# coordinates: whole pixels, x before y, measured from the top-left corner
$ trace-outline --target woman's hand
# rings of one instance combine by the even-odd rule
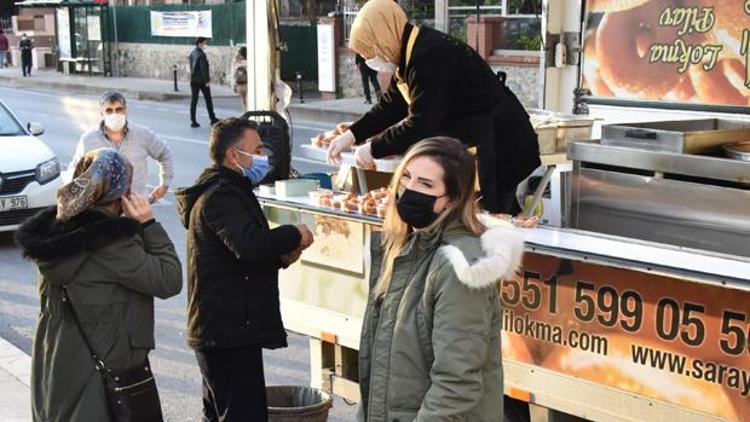
[[[142,224],[154,219],[150,204],[145,198],[137,194],[133,193],[129,197],[125,196],[121,197],[121,202],[125,216],[135,220]]]
[[[370,142],[356,148],[354,157],[355,159],[355,165],[359,168],[370,170],[375,170],[376,167],[371,152],[371,146]]]
[[[341,165],[341,153],[351,148],[355,142],[355,138],[353,134],[350,130],[346,130],[344,133],[336,137],[330,144],[328,148],[328,163],[334,165]]]

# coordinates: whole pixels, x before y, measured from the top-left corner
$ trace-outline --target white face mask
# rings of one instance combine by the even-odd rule
[[[365,61],[366,65],[372,69],[378,72],[387,73],[396,73],[397,66],[394,64],[386,60],[379,56],[375,56],[374,58],[369,59]]]
[[[128,117],[124,114],[116,113],[111,113],[113,114],[108,114],[104,116],[104,123],[106,127],[114,131],[118,131],[122,129],[125,125]]]

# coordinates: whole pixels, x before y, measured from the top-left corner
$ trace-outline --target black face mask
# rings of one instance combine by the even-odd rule
[[[405,188],[397,199],[397,210],[400,217],[407,224],[417,229],[421,229],[430,226],[440,215],[433,212],[435,203],[440,197],[438,197],[422,193]]]

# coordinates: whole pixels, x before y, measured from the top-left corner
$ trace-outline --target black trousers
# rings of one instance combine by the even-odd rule
[[[203,408],[203,422],[264,422],[268,420],[262,350],[260,346],[251,345],[237,348],[204,350],[195,352],[202,376]]]
[[[201,83],[191,82],[191,90],[190,117],[192,122],[196,122],[196,107],[197,105],[199,92],[202,92],[207,108],[210,120],[213,122],[216,118],[214,111],[210,87],[206,83]]]
[[[32,63],[32,57],[31,53],[25,54],[27,53],[22,52],[22,68],[23,76],[31,75]]]
[[[369,85],[371,82],[375,90],[376,95],[380,95],[380,91],[381,91],[379,83],[377,79],[377,72],[368,67],[366,64],[361,64],[359,67],[360,74],[361,74],[365,97],[369,101],[371,101],[371,93]]]

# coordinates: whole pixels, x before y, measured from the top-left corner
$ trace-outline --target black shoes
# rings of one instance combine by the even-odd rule
[[[200,124],[195,121],[192,121],[190,125],[191,128],[196,128],[200,127]],[[212,126],[219,122],[220,120],[216,118],[215,118],[211,120],[210,125]]]

